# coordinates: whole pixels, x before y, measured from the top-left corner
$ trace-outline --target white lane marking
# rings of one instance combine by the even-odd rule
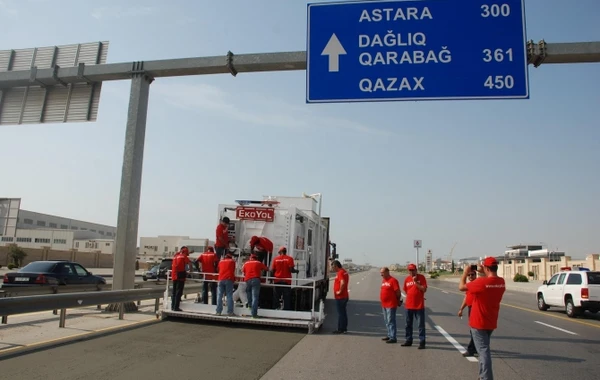
[[[359,282],[356,283],[357,285],[361,283]]]
[[[462,354],[466,353],[466,349],[460,344],[441,327],[435,324],[435,328]],[[478,359],[474,357],[470,356],[465,358],[468,359],[466,360],[473,362],[478,362]]]
[[[548,327],[553,328],[557,330],[562,331],[569,334],[574,335],[578,335],[578,334],[561,328],[548,324],[538,321],[534,321],[534,322]]]
[[[442,291],[442,293],[449,294],[447,291]]]

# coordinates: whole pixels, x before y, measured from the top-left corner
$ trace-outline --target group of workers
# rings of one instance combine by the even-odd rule
[[[240,299],[248,298],[247,306],[251,309],[251,318],[258,318],[258,309],[262,279],[267,275],[273,278],[273,309],[278,309],[281,305],[280,301],[283,297],[283,310],[291,310],[291,283],[292,273],[298,273],[293,257],[287,255],[287,249],[284,245],[278,249],[278,256],[272,258],[273,242],[264,236],[252,236],[249,243],[250,247],[250,255],[248,260],[244,262],[241,269],[243,280],[239,282],[237,292]],[[216,230],[216,237],[215,248],[209,247],[195,261],[200,272],[204,274],[202,294],[202,302],[208,305],[208,292],[210,287],[212,305],[216,305],[216,315],[223,315],[223,298],[226,298],[228,316],[234,315],[234,289],[236,265],[233,255],[229,250],[229,239],[228,232],[229,218],[223,216]],[[183,247],[173,258],[171,275],[173,283],[171,310],[181,311],[180,305],[187,276],[187,269],[192,263],[189,257],[190,253],[188,247]],[[240,296],[243,291],[247,297]]]

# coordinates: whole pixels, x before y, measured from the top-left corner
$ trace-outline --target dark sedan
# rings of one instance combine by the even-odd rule
[[[60,261],[36,261],[28,264],[17,272],[9,272],[4,275],[2,288],[14,287],[35,286],[68,285],[89,285],[106,284],[106,280],[102,277],[94,275],[78,263],[69,261]]]

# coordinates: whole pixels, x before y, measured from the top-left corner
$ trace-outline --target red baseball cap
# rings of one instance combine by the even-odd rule
[[[484,266],[489,267],[496,265],[498,265],[498,261],[493,257],[488,257],[484,259],[483,264]]]
[[[415,264],[409,264],[407,267],[408,270],[417,270],[417,268]]]

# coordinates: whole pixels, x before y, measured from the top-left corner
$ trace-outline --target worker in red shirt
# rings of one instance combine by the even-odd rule
[[[227,301],[227,316],[233,316],[233,287],[235,279],[235,268],[236,264],[232,257],[232,253],[227,252],[224,258],[218,262],[218,286],[217,299],[216,314],[221,316],[223,309],[223,296],[226,295]]]
[[[228,229],[230,221],[229,217],[223,217],[218,225],[216,229],[216,235],[215,246],[216,254],[219,261],[224,255],[225,251],[229,248],[229,238]]]
[[[466,277],[473,271],[468,265],[463,272],[459,285],[459,291],[468,291],[472,297],[472,308],[469,323],[474,343],[476,350],[479,355],[479,379],[484,380],[493,380],[493,373],[490,346],[491,336],[493,332],[497,327],[498,316],[503,295],[505,291],[505,280],[497,275],[498,261],[493,257],[486,257],[477,271],[486,275],[476,279],[466,284]]]
[[[274,295],[273,302],[273,308],[277,310],[280,306],[280,300],[283,294],[283,310],[292,310],[291,305],[291,282],[292,273],[298,273],[299,271],[294,268],[295,264],[293,258],[287,255],[287,248],[282,246],[278,251],[279,255],[272,260],[271,269],[275,278],[272,282],[276,285],[286,285],[284,286],[275,286],[273,290]]]
[[[388,343],[397,343],[397,334],[396,315],[397,309],[402,302],[401,297],[401,293],[399,283],[397,279],[390,275],[389,268],[383,267],[380,272],[382,279],[380,294],[380,299],[387,331],[387,336],[381,339]]]
[[[465,291],[465,296],[461,305],[458,312],[458,316],[462,318],[464,308],[468,306],[468,317],[470,318],[472,306],[472,296],[469,290]],[[462,355],[466,357],[469,356],[475,356],[477,353],[474,343],[472,333],[469,328],[470,334],[470,340],[466,352]],[[477,272],[473,271],[467,275],[469,282],[474,281],[477,277]]]
[[[273,249],[273,245],[272,241],[265,237],[252,236],[250,243],[251,254],[255,254],[258,256],[258,260],[262,262],[267,266],[271,260]]]
[[[179,252],[175,254],[173,258],[171,271],[171,275],[173,283],[172,300],[171,309],[175,311],[182,311],[180,308],[181,299],[183,292],[187,275],[186,266],[191,263],[189,257],[189,249],[184,245]]]
[[[338,260],[334,260],[332,264],[332,271],[336,272],[336,277],[334,281],[334,294],[338,317],[338,329],[332,332],[335,334],[343,334],[347,333],[348,318],[347,315],[347,305],[349,298],[349,293],[348,289],[349,281],[349,275]]]
[[[419,349],[425,349],[426,340],[425,321],[425,302],[424,294],[427,290],[427,282],[425,277],[421,274],[417,273],[417,265],[411,263],[407,267],[409,274],[404,281],[403,289],[406,294],[405,305],[406,310],[405,337],[405,342],[400,346],[411,346],[413,341],[413,321],[416,317],[419,331]]]
[[[208,290],[210,286],[212,305],[216,305],[217,293],[217,276],[209,274],[207,273],[216,273],[217,263],[217,256],[214,251],[213,247],[209,246],[206,252],[204,252],[198,257],[197,262],[200,267],[200,272],[204,273],[204,278],[202,292],[202,299],[204,304],[208,304]]]
[[[262,271],[267,271],[268,267],[258,260],[257,256],[251,253],[250,259],[244,263],[242,270],[247,287],[246,288],[247,295],[249,304],[251,305],[251,314],[252,318],[258,318],[257,310],[258,310],[260,290],[261,286],[261,275]]]

